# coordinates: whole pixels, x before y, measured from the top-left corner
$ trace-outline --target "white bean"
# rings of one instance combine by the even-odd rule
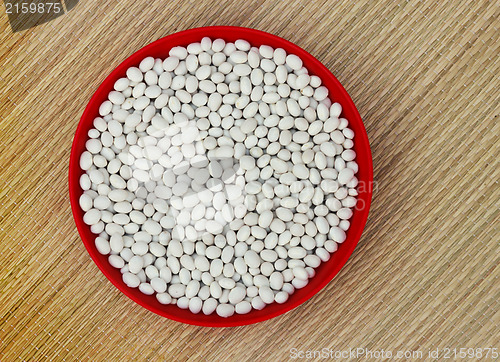
[[[159,304],[174,304],[193,313],[216,314],[223,317],[259,310],[273,302],[286,303],[290,294],[306,285],[322,261],[327,261],[346,237],[356,202],[359,167],[355,161],[354,134],[346,118],[340,118],[342,107],[328,98],[328,91],[318,76],[310,75],[299,56],[265,45],[256,48],[241,38],[233,43],[206,37],[185,47],[174,46],[165,60],[146,57],[117,81],[100,107],[79,162],[84,173],[79,180],[83,193],[79,199],[84,221],[94,233],[104,233],[94,239],[97,250],[108,257],[109,263],[122,272],[124,283],[148,295],[155,294]]]

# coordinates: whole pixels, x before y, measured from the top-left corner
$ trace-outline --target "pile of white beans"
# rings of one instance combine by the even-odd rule
[[[82,169],[80,206],[84,212],[83,220],[97,236],[94,242],[98,251],[109,258],[109,263],[120,270],[125,284],[157,299],[161,304],[174,304],[193,313],[217,314],[221,317],[249,313],[253,308],[259,310],[271,303],[284,303],[294,291],[307,285],[321,262],[327,261],[340,243],[344,242],[357,199],[357,165],[352,141],[354,134],[341,114],[341,104],[331,102],[320,78],[309,74],[298,56],[268,46],[252,47],[245,39],[227,43],[221,39],[203,38],[200,42],[172,48],[165,60],[147,57],[136,67],[129,68],[99,108],[100,117],[95,118],[79,163]]]

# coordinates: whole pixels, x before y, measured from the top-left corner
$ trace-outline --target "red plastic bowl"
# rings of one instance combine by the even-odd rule
[[[367,219],[372,195],[372,161],[368,138],[360,116],[353,102],[344,88],[326,67],[311,55],[296,45],[275,35],[249,28],[222,26],[215,26],[186,30],[162,38],[142,48],[125,60],[104,80],[90,100],[83,114],[75,134],[71,152],[69,168],[69,191],[72,210],[77,227],[84,244],[93,260],[104,274],[118,289],[135,302],[155,313],[173,320],[194,325],[216,327],[226,327],[250,324],[266,320],[285,313],[301,304],[316,294],[336,275],[346,262],[358,243]],[[85,143],[88,138],[87,131],[93,127],[93,119],[97,116],[100,104],[107,99],[108,94],[113,88],[114,82],[125,75],[127,68],[138,65],[142,59],[148,56],[165,59],[173,46],[184,45],[199,41],[205,36],[232,41],[244,39],[250,42],[253,46],[268,45],[274,48],[282,47],[286,52],[299,56],[310,73],[319,76],[329,91],[330,100],[339,102],[343,106],[342,116],[349,120],[351,129],[355,132],[354,146],[357,156],[356,160],[359,166],[358,204],[351,220],[351,226],[347,233],[347,239],[332,256],[329,261],[320,265],[316,270],[316,276],[310,280],[307,286],[295,292],[285,304],[272,303],[259,311],[253,310],[248,314],[222,318],[215,314],[207,316],[202,313],[196,315],[187,310],[183,310],[174,305],[161,305],[155,297],[142,294],[139,290],[127,287],[122,280],[120,271],[109,264],[106,256],[101,255],[97,250],[94,242],[96,235],[92,234],[89,227],[83,222],[83,212],[79,206],[79,198],[82,193],[78,180],[83,173],[79,166],[79,157],[85,149]],[[323,294],[324,299],[330,297]]]

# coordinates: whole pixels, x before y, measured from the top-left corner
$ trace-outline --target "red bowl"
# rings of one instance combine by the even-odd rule
[[[104,274],[118,289],[135,302],[155,313],[173,320],[194,325],[213,327],[229,327],[256,323],[281,315],[303,303],[321,290],[336,275],[346,262],[358,243],[367,219],[372,195],[372,161],[368,138],[360,116],[352,100],[340,83],[324,65],[307,52],[296,45],[275,35],[248,28],[223,26],[197,28],[183,31],[162,38],[142,48],[123,61],[101,84],[90,100],[82,116],[75,134],[71,152],[69,168],[69,193],[72,210],[76,225],[84,244],[93,260]],[[356,160],[359,166],[358,203],[354,211],[346,239],[332,255],[329,261],[321,264],[316,270],[316,274],[303,289],[296,290],[285,304],[272,303],[260,311],[254,310],[245,315],[234,315],[228,318],[223,318],[215,314],[207,316],[201,313],[196,315],[187,310],[183,310],[175,305],[161,305],[154,296],[145,295],[135,288],[128,288],[122,280],[120,271],[109,264],[106,256],[102,255],[97,251],[94,241],[96,236],[83,221],[83,212],[79,206],[79,198],[83,191],[79,185],[79,179],[83,172],[79,166],[79,157],[85,149],[85,143],[88,138],[87,133],[93,126],[93,119],[97,116],[100,104],[107,99],[108,94],[113,88],[115,81],[124,76],[129,67],[138,65],[143,58],[150,56],[157,58],[166,58],[170,49],[174,46],[183,46],[199,41],[206,36],[213,38],[221,38],[228,42],[243,39],[249,41],[253,46],[268,45],[274,48],[282,47],[288,53],[299,56],[310,73],[319,76],[329,91],[330,100],[341,103],[343,110],[341,115],[349,120],[349,126],[355,133],[354,146],[357,156]]]

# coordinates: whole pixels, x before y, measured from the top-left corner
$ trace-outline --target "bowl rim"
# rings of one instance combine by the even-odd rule
[[[70,203],[74,220],[81,239],[93,261],[110,282],[125,295],[141,306],[158,315],[180,322],[193,325],[209,327],[230,327],[246,325],[256,323],[282,315],[302,304],[311,298],[327,285],[338,273],[349,259],[358,243],[365,226],[369,211],[373,192],[373,164],[368,137],[360,115],[350,96],[334,75],[317,59],[309,53],[295,44],[278,36],[257,29],[233,26],[208,26],[189,29],[167,35],[139,49],[121,61],[106,77],[91,96],[79,121],[75,132],[71,150],[68,174]],[[138,297],[138,288],[129,288],[112,276],[107,267],[103,264],[95,247],[94,240],[88,240],[85,235],[91,229],[77,216],[83,212],[79,205],[79,198],[82,192],[79,183],[79,178],[82,173],[79,166],[80,153],[76,154],[78,146],[78,135],[82,136],[82,131],[85,127],[84,120],[90,118],[94,119],[97,115],[91,111],[102,92],[109,93],[112,89],[107,86],[118,75],[124,75],[132,59],[142,59],[147,56],[148,52],[161,44],[170,42],[169,49],[174,46],[188,44],[193,41],[186,42],[181,39],[198,35],[200,41],[203,36],[208,36],[212,39],[216,38],[229,39],[222,34],[237,33],[236,39],[244,39],[258,37],[272,42],[286,48],[287,54],[296,54],[303,60],[307,59],[307,67],[311,74],[318,73],[318,68],[326,75],[335,88],[335,92],[340,92],[343,99],[342,109],[349,107],[353,112],[348,122],[357,122],[362,132],[356,132],[355,146],[362,145],[365,159],[363,167],[366,174],[366,190],[363,194],[364,209],[354,212],[359,214],[359,227],[347,233],[349,242],[342,244],[338,247],[344,249],[341,259],[333,266],[327,277],[322,280],[309,290],[303,289],[296,291],[297,297],[282,304],[274,310],[266,313],[268,306],[261,311],[252,311],[247,314],[224,318],[217,316],[217,321],[202,319],[209,316],[201,314],[191,314],[192,318],[187,318],[181,314],[171,313],[158,307],[148,304],[145,300],[148,296]],[[326,262],[322,262],[320,266],[328,263],[331,259]],[[315,72],[310,70],[312,64]],[[263,312],[256,316],[256,312]],[[269,44],[274,48],[278,46]]]

